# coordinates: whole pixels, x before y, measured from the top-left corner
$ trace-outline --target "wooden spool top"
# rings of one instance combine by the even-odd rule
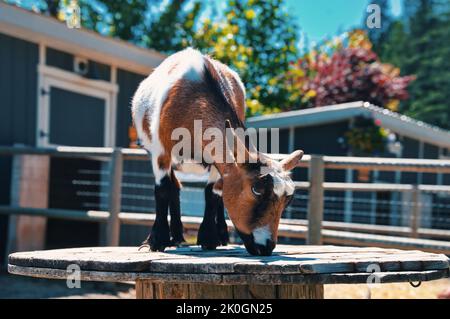
[[[64,249],[15,253],[10,255],[8,269],[10,273],[29,276],[58,279],[65,279],[71,272],[67,270],[70,265],[76,264],[81,271],[81,280],[106,281],[132,281],[138,279],[146,279],[158,282],[229,284],[229,285],[250,284],[312,284],[355,283],[378,282],[373,278],[378,278],[380,283],[435,280],[449,276],[449,260],[445,255],[403,250],[370,247],[365,248],[334,246],[304,246],[278,245],[271,257],[257,257],[249,255],[242,246],[231,245],[224,247],[220,247],[215,251],[202,251],[197,245],[166,249],[164,253],[140,251],[135,247],[105,247]]]

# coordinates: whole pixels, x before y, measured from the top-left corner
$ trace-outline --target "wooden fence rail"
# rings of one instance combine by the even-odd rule
[[[423,229],[420,224],[421,211],[420,192],[438,192],[450,194],[450,187],[439,185],[381,184],[355,183],[332,183],[324,181],[324,169],[353,169],[362,168],[374,170],[390,170],[412,172],[450,173],[450,160],[440,160],[339,157],[312,155],[306,155],[302,161],[302,166],[309,168],[309,182],[295,182],[298,189],[308,190],[309,194],[307,220],[283,220],[280,227],[280,235],[293,238],[305,238],[309,244],[334,243],[345,242],[355,244],[358,240],[366,245],[371,240],[379,246],[382,239],[393,246],[397,240],[398,245],[405,246],[405,240],[398,236],[408,236],[411,243],[417,248],[426,247],[443,251],[448,248],[446,252],[450,254],[450,247],[437,240],[434,248],[432,239],[425,239],[420,237],[443,238],[450,238],[450,231],[445,230]],[[27,202],[25,206],[21,200],[25,195],[25,191],[35,180],[25,178],[20,170],[14,169],[12,178],[13,182],[11,191],[16,197],[11,206],[0,206],[0,213],[15,216],[21,215],[84,220],[107,223],[106,234],[106,243],[111,246],[117,246],[119,242],[121,224],[147,225],[152,223],[154,215],[121,212],[121,189],[124,160],[149,160],[149,155],[146,151],[136,149],[67,147],[45,148],[35,148],[20,146],[0,147],[0,156],[13,156],[15,163],[20,159],[21,163],[28,158],[53,157],[92,159],[102,161],[109,161],[109,180],[108,211],[76,211],[60,209],[50,209]],[[383,191],[412,192],[411,227],[380,226],[323,221],[325,191]],[[183,217],[186,228],[197,229],[200,222],[198,217]],[[286,155],[272,154],[273,159],[281,159]],[[16,235],[9,240],[18,240]],[[9,247],[14,247],[10,242]]]

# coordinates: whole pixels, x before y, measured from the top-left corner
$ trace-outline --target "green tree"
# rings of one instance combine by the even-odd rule
[[[450,98],[450,57],[450,9],[450,0],[405,0],[404,5],[403,16],[392,22],[383,40],[375,50],[382,60],[400,67],[402,74],[412,74],[416,76],[416,80],[411,83],[409,88],[410,100],[401,103],[400,111],[413,117],[444,128],[450,128],[450,106],[448,102]]]
[[[405,48],[408,44],[407,42],[408,40],[404,22],[400,20],[396,20],[391,23],[389,28],[382,41],[376,46],[374,46],[374,50],[379,56],[382,61],[385,61],[397,66],[403,66],[404,56],[403,58]],[[406,72],[401,72],[404,74]]]
[[[407,0],[404,5],[416,9],[410,13],[408,21],[408,35],[406,49],[403,54],[403,61],[402,70],[411,74],[417,74],[417,80],[411,85],[411,98],[409,103],[402,104],[402,108],[408,115],[445,128],[450,128],[450,93],[449,89],[450,85],[450,12],[449,1],[417,0]]]
[[[367,19],[371,12],[366,12],[363,23],[367,32],[369,38],[373,45],[374,51],[378,51],[378,47],[383,43],[388,35],[392,22],[392,17],[390,13],[390,9],[389,0],[370,0],[367,4],[374,4],[379,6],[380,10],[380,19],[381,24],[380,28],[369,28],[367,24]]]
[[[61,20],[65,20],[66,9],[72,4],[78,4],[81,12],[81,23],[84,28],[87,28],[109,36],[120,38],[127,41],[139,42],[146,23],[146,13],[151,6],[159,5],[162,0],[134,0],[120,1],[98,0],[45,0],[35,1],[27,7],[27,3],[23,3],[18,0],[13,1],[6,1],[23,7],[39,11],[44,14]]]
[[[298,28],[289,14],[284,10],[284,0],[229,0],[225,10],[223,14],[224,18],[218,21],[206,20],[195,35],[193,44],[197,47],[236,69],[246,85],[249,110],[249,114],[258,114],[277,111],[284,107],[288,102],[288,95],[283,82],[278,80],[287,70],[291,62],[295,61],[297,57],[297,50]]]
[[[110,16],[109,29],[109,35],[128,41],[138,42],[138,30],[143,32],[143,26],[145,23],[145,13],[148,10],[149,0],[143,0],[113,1],[103,0],[99,1],[106,9]],[[92,1],[83,0],[86,2],[92,5]]]
[[[172,53],[182,49],[192,44],[193,38],[195,34],[195,28],[203,8],[202,1],[172,0],[164,9],[157,19],[151,22],[144,38],[144,42],[147,47],[167,53]],[[190,8],[186,8],[189,3]]]

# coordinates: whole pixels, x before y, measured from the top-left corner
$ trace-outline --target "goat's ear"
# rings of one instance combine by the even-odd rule
[[[304,152],[301,150],[297,150],[289,155],[284,159],[280,162],[284,170],[289,171],[293,169],[298,166],[299,166],[301,159],[303,156]]]
[[[227,119],[225,122],[226,132],[227,147],[233,154],[235,161],[241,164],[246,162],[250,160],[251,155],[250,155],[249,151],[245,145],[245,142],[236,134],[235,130],[232,126],[230,120]],[[230,131],[231,135],[228,133]],[[229,146],[232,145],[232,147]]]

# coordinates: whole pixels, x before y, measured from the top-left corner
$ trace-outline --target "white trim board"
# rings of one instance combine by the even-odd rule
[[[117,97],[118,86],[109,82],[86,79],[72,73],[60,70],[55,68],[39,65],[38,72],[41,84],[38,91],[42,89],[48,92],[54,87],[77,93],[84,95],[96,97],[105,101],[104,124],[104,143],[103,147],[114,147],[115,143],[116,129],[116,103],[114,103]],[[56,146],[49,143],[50,98],[49,94],[39,94],[37,110],[38,112],[38,122],[36,135],[37,141],[37,146],[44,146],[42,147]],[[46,133],[44,136],[39,135],[41,130]]]
[[[145,75],[149,73],[164,60],[166,56],[153,50],[141,48],[121,40],[111,38],[100,35],[95,32],[82,29],[70,29],[63,23],[55,19],[50,18],[0,1],[0,32],[8,35],[26,40],[35,43],[41,43],[53,48],[68,52],[75,55],[88,56],[90,59],[121,68],[122,69]]]
[[[38,73],[44,76],[50,77],[64,81],[70,82],[79,86],[82,86],[87,88],[96,89],[101,91],[105,91],[113,93],[116,93],[120,90],[117,84],[101,80],[96,80],[88,79],[77,74],[72,72],[65,71],[61,69],[44,65],[38,65]]]

